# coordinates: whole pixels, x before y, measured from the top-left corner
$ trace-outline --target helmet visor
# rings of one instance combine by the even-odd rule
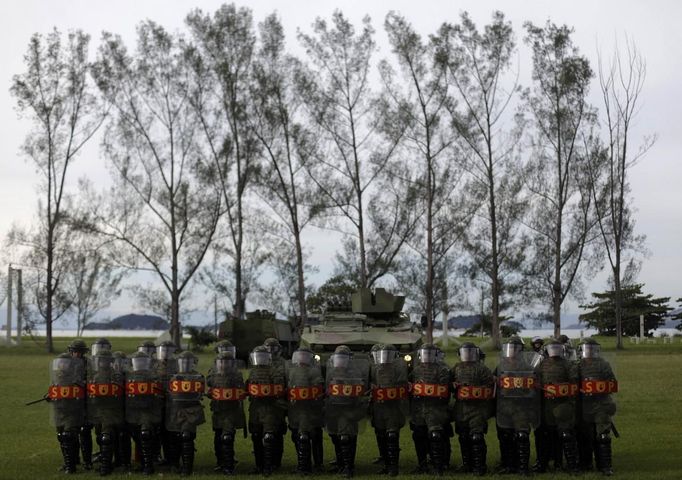
[[[511,358],[515,357],[517,353],[522,351],[523,346],[516,343],[506,343],[502,345],[502,352],[501,350],[502,357]]]
[[[57,358],[52,361],[52,370],[55,372],[65,372],[72,368],[72,365],[74,365],[72,358]]]
[[[194,359],[190,358],[179,358],[177,359],[178,367],[178,372],[181,373],[187,373],[191,372],[194,366]]]
[[[250,361],[251,365],[256,366],[267,366],[271,365],[272,361],[272,356],[270,352],[252,352],[249,356]]]
[[[460,359],[464,362],[475,362],[479,361],[479,349],[476,347],[462,347],[459,349],[459,353]]]
[[[292,355],[292,363],[296,365],[308,365],[308,366],[313,364],[314,357],[312,352],[307,351],[303,351],[297,350]]]
[[[175,350],[175,347],[170,345],[160,345],[156,347],[157,354],[157,358],[160,360],[166,360],[170,359],[173,354]]]
[[[132,357],[132,365],[133,371],[137,371],[150,370],[151,368],[151,358],[147,356],[148,357]]]
[[[347,368],[350,363],[350,355],[343,353],[335,353],[331,355],[331,363],[334,368]]]
[[[152,345],[139,345],[136,351],[144,353],[150,356],[154,354],[156,351],[156,347]]]
[[[221,345],[217,347],[217,352],[218,354],[225,353],[231,353],[234,358],[236,358],[236,347],[233,345]]]
[[[438,351],[432,347],[427,349],[422,349],[418,350],[418,358],[420,363],[436,363],[438,356]]]
[[[545,346],[546,351],[548,356],[551,357],[563,357],[565,352],[565,350],[564,345],[558,344],[550,344]]]
[[[594,344],[583,344],[581,350],[581,358],[598,358],[600,354],[600,345]]]
[[[220,358],[215,360],[215,368],[218,373],[222,374],[226,374],[230,369],[234,368],[235,364],[234,358]]]
[[[389,364],[395,361],[396,357],[397,359],[398,352],[394,350],[388,350],[383,349],[372,352],[373,358],[375,363],[380,364]]]
[[[100,355],[103,351],[111,351],[111,345],[103,343],[96,343],[91,346],[91,355],[94,356]]]

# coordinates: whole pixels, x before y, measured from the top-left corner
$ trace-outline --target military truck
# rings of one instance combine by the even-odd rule
[[[295,327],[288,319],[277,319],[275,313],[264,310],[258,310],[251,312],[247,312],[243,320],[230,315],[219,325],[218,339],[228,339],[237,347],[237,357],[245,361],[250,353],[257,345],[262,345],[265,339],[270,337],[278,339],[283,348],[283,354],[288,357],[297,348],[299,340],[299,335]]]
[[[405,300],[404,296],[394,295],[381,288],[377,288],[373,291],[367,288],[362,288],[352,294],[348,304],[328,304],[325,311],[320,313],[320,321],[318,325],[306,325],[300,339],[300,344],[311,349],[324,363],[338,345],[347,345],[353,352],[368,352],[375,343],[389,343],[394,345],[402,355],[411,355],[422,343],[421,331],[411,323],[407,314],[402,312]]]

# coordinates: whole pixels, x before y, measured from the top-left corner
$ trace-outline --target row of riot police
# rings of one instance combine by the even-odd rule
[[[227,475],[235,473],[235,442],[238,429],[251,434],[256,472],[268,475],[280,467],[287,424],[296,450],[298,473],[307,474],[323,469],[322,430],[326,430],[334,446],[336,471],[350,478],[354,473],[358,433],[368,412],[374,429],[384,474],[398,475],[400,431],[409,421],[417,457],[417,473],[443,474],[450,462],[450,437],[458,434],[464,473],[486,474],[486,437],[489,418],[496,416],[502,472],[529,474],[530,434],[535,431],[537,455],[536,471],[546,471],[552,461],[556,469],[565,463],[569,471],[590,467],[594,457],[600,472],[611,474],[610,432],[614,429],[611,418],[616,409],[610,394],[617,392],[617,383],[609,364],[600,357],[599,345],[591,339],[581,344],[579,361],[568,360],[565,346],[554,340],[543,346],[542,354],[525,351],[522,340],[514,337],[503,344],[499,362],[493,373],[484,365],[480,348],[467,342],[458,349],[460,361],[451,369],[445,364],[443,352],[433,345],[422,345],[410,366],[392,345],[375,345],[369,356],[353,353],[347,346],[339,346],[324,366],[313,352],[302,348],[294,352],[290,361],[283,360],[278,340],[268,339],[249,354],[250,366],[246,382],[237,364],[235,347],[225,340],[216,346],[217,356],[206,378],[196,371],[196,357],[188,351],[173,356],[173,344],[144,344],[127,360],[110,352],[108,342],[96,342],[87,361],[84,356],[85,344],[74,340],[69,354],[62,354],[54,361],[49,396],[67,473],[75,471],[80,441],[85,466],[92,462],[86,444],[94,426],[100,448],[100,474],[109,474],[117,456],[119,464],[130,465],[130,436],[135,440],[144,474],[152,474],[159,457],[185,475],[192,472],[196,428],[205,421],[201,397],[209,396],[217,469]],[[243,401],[249,399],[249,415],[247,424]]]

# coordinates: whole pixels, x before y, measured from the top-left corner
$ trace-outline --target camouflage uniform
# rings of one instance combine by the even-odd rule
[[[418,465],[416,473],[424,473],[428,471],[427,464],[427,456],[431,457],[436,475],[442,475],[447,463],[447,452],[445,442],[449,443],[448,433],[445,426],[449,424],[449,418],[448,405],[451,392],[450,387],[450,373],[446,365],[438,361],[439,353],[437,348],[430,344],[424,344],[418,351],[418,359],[410,375],[411,393],[410,418],[410,425],[417,455]]]
[[[158,439],[159,425],[163,422],[162,412],[158,407],[158,399],[163,397],[162,392],[162,387],[153,369],[153,362],[151,357],[142,351],[137,351],[131,357],[131,367],[126,376],[125,414],[127,426],[139,449],[143,474],[148,475],[154,474],[154,463]]]
[[[297,454],[297,472],[304,474],[312,473],[312,466],[313,460],[318,471],[323,468],[322,429],[324,422],[323,406],[324,382],[320,367],[315,360],[313,352],[307,349],[301,348],[294,352],[291,363],[287,365],[286,372],[287,385],[289,426]]]
[[[542,446],[538,460],[539,472],[547,469],[551,456],[555,461],[555,467],[559,466],[558,461],[565,455],[567,469],[572,472],[578,472],[578,459],[577,444],[575,432],[576,416],[576,399],[578,392],[578,372],[577,365],[565,358],[566,350],[564,346],[556,340],[552,340],[544,346],[548,356],[536,369],[540,387],[542,391],[541,426],[538,430],[541,434]]]
[[[579,421],[580,457],[581,469],[586,470],[592,469],[592,458],[594,457],[597,469],[605,475],[612,475],[612,454],[610,433],[613,429],[612,417],[616,412],[616,405],[611,394],[618,392],[618,384],[610,364],[601,357],[599,343],[592,339],[587,339],[579,346],[580,352],[580,405],[581,417]]]
[[[374,364],[370,372],[370,381],[372,389],[372,422],[375,429],[376,437],[381,439],[385,446],[384,458],[385,464],[384,469],[379,473],[387,473],[391,476],[398,476],[399,466],[399,437],[400,429],[406,424],[406,415],[409,411],[409,387],[407,375],[407,366],[393,345],[383,345],[373,353]]]
[[[372,463],[377,464],[385,464],[386,450],[386,441],[385,437],[381,436],[381,431],[377,430],[374,425],[373,404],[370,402],[368,413],[371,420],[371,424],[374,429],[378,453],[378,456],[374,459]],[[370,377],[372,379],[373,371],[376,366],[374,362],[374,352],[378,351],[383,345],[379,343],[372,345],[370,352]]]
[[[64,461],[63,470],[67,473],[75,473],[78,460],[78,435],[81,428],[85,423],[85,384],[83,380],[85,375],[82,362],[64,352],[51,362],[51,383],[48,391],[47,398],[51,406],[51,418],[53,426],[56,427],[57,435]]]
[[[168,400],[165,419],[165,425],[169,435],[172,452],[180,451],[182,463],[180,471],[182,475],[189,475],[193,472],[194,454],[194,441],[197,427],[205,422],[205,417],[201,401],[205,392],[205,377],[193,369],[198,361],[191,352],[186,351],[177,356],[177,372],[170,377],[166,390]]]
[[[213,439],[214,451],[216,459],[216,466],[213,471],[222,471],[222,452],[221,454],[222,446],[222,431],[214,429],[214,437]],[[214,350],[217,356],[218,354],[230,352],[235,359],[236,357],[236,347],[228,340],[222,340],[215,343]],[[215,365],[212,365],[207,372],[207,379],[213,375]]]
[[[486,461],[487,449],[484,436],[487,431],[489,418],[493,415],[494,405],[492,401],[494,392],[494,381],[492,373],[489,368],[480,362],[479,348],[471,343],[464,343],[459,349],[459,354],[461,361],[452,368],[451,374],[455,395],[454,413],[455,421],[455,430],[458,435],[463,464],[463,471],[468,472],[472,471],[479,475],[483,475],[487,472]]]
[[[162,386],[160,394],[155,399],[158,408],[161,414],[161,418],[165,419],[168,402],[166,391],[169,379],[173,374],[177,373],[177,362],[175,356],[176,346],[170,341],[164,341],[156,347],[156,357],[152,363],[152,367],[159,383]],[[173,449],[170,440],[170,436],[166,428],[164,420],[158,425],[158,431],[154,438],[156,442],[155,449],[155,456],[161,458],[161,450],[163,450],[163,463],[168,463],[173,466],[177,466],[179,462],[179,451]]]
[[[270,337],[264,341],[263,346],[271,353],[272,361],[272,367],[277,377],[285,378],[285,361],[282,355],[283,349],[281,345],[277,339]],[[275,470],[280,468],[283,455],[284,445],[284,437],[287,432],[286,419],[282,426],[282,430],[279,435],[275,436],[274,441],[275,443],[273,452],[273,466]]]
[[[247,383],[247,390],[249,397],[249,427],[253,444],[257,472],[270,476],[276,465],[277,446],[283,442],[280,438],[286,428],[285,418],[287,405],[285,388],[286,382],[283,372],[271,366],[271,353],[263,346],[255,347],[250,356],[251,366]]]
[[[131,434],[125,421],[123,421],[119,426],[117,438],[115,440],[115,445],[113,467],[122,466],[125,470],[129,470],[131,465]],[[118,351],[112,352],[113,362],[113,367],[115,372],[122,377],[124,390],[122,395],[119,398],[120,408],[124,413],[123,415],[125,420],[125,393],[126,377],[130,369],[130,359],[126,356],[124,352]]]
[[[359,423],[365,416],[368,404],[366,394],[368,389],[369,371],[369,362],[363,359],[354,359],[351,351],[346,345],[340,345],[330,357],[327,367],[326,380],[325,427],[331,438],[336,450],[338,470],[348,479],[354,475],[357,440],[359,429]]]
[[[87,470],[93,469],[92,460],[92,425],[87,422],[87,415],[86,413],[85,422],[79,429],[76,444],[80,449],[80,453],[83,461],[83,467]],[[72,357],[77,358],[82,362],[82,378],[80,381],[81,385],[85,388],[87,382],[88,358],[86,355],[89,351],[84,341],[80,339],[74,339],[69,345],[68,350]],[[78,458],[76,460],[78,464]]]
[[[243,401],[246,397],[246,389],[242,374],[236,366],[234,353],[231,351],[218,354],[207,378],[209,399],[211,398],[212,425],[214,432],[214,452],[218,461],[218,465],[223,473],[230,475],[234,473],[235,464],[234,451],[234,443],[237,429],[246,429],[246,422],[244,412]],[[215,440],[216,436],[218,439],[217,446]]]

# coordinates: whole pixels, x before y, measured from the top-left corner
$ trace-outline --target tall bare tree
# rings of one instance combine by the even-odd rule
[[[399,141],[401,135],[385,136],[380,130],[387,120],[383,115],[384,111],[377,108],[377,98],[370,88],[371,59],[376,50],[374,31],[368,16],[362,20],[362,30],[358,32],[349,20],[339,11],[335,11],[329,24],[319,17],[314,23],[312,35],[299,32],[299,39],[306,51],[310,63],[305,74],[299,76],[298,85],[300,96],[305,103],[310,119],[322,144],[306,167],[322,198],[326,200],[330,210],[350,224],[351,228],[339,228],[347,237],[348,248],[343,252],[354,256],[342,255],[340,266],[358,264],[348,274],[357,272],[359,286],[368,287],[385,274],[402,247],[407,233],[404,229],[383,230],[382,225],[374,225],[367,212],[377,179],[384,173]],[[389,209],[384,214],[401,214],[398,209]],[[403,227],[404,223],[396,220],[396,226]],[[357,248],[349,243],[357,243]]]
[[[425,263],[425,313],[427,317],[427,341],[432,342],[435,290],[434,280],[440,262],[444,261],[453,245],[460,239],[463,225],[470,214],[457,195],[462,173],[456,161],[453,132],[447,127],[448,105],[449,100],[445,69],[437,60],[439,56],[438,43],[424,40],[403,17],[391,11],[386,17],[385,26],[393,52],[399,66],[403,82],[396,82],[397,74],[387,61],[382,62],[380,69],[387,94],[385,98],[393,105],[393,116],[404,131],[403,153],[404,167],[396,173],[417,189],[420,207],[424,213],[421,217],[417,229],[410,242],[415,252],[422,256]]]
[[[629,176],[629,171],[642,157],[654,143],[656,137],[649,137],[634,148],[632,144],[633,124],[641,104],[641,95],[646,77],[646,63],[633,42],[627,40],[625,52],[617,50],[605,66],[600,55],[598,77],[603,102],[602,123],[605,128],[605,149],[592,157],[595,161],[590,164],[590,183],[600,231],[613,279],[617,348],[622,349],[623,286],[624,266],[632,261],[625,256],[635,253],[643,248],[644,237],[635,234]]]
[[[443,24],[437,37],[443,54],[440,59],[446,72],[451,94],[456,101],[449,103],[452,127],[455,131],[458,144],[466,153],[464,167],[472,177],[467,194],[474,202],[482,206],[464,234],[463,245],[470,258],[467,269],[470,277],[489,285],[491,297],[492,339],[496,348],[500,346],[499,325],[502,306],[501,297],[510,298],[520,290],[522,265],[527,244],[520,227],[528,205],[522,197],[523,179],[517,164],[522,126],[510,110],[518,90],[516,80],[510,73],[515,44],[512,27],[501,12],[495,12],[491,22],[480,31],[465,11],[458,25]]]
[[[37,267],[43,270],[38,288],[45,291],[39,296],[45,300],[41,312],[46,323],[47,351],[53,352],[52,325],[55,318],[54,305],[63,277],[57,256],[60,249],[59,239],[66,236],[64,221],[64,208],[68,195],[70,167],[82,148],[92,137],[102,123],[104,116],[100,106],[92,91],[88,53],[90,36],[81,31],[70,32],[65,39],[56,29],[46,36],[36,34],[32,36],[24,61],[27,71],[13,77],[11,91],[17,102],[18,112],[30,118],[34,126],[23,146],[23,151],[35,164],[40,180],[41,199],[39,203],[40,236],[32,239],[36,246],[34,259],[39,260]]]
[[[232,258],[231,274],[234,278],[234,303],[233,314],[239,318],[243,317],[246,298],[245,263],[259,263],[245,256],[254,253],[245,242],[248,192],[257,172],[260,145],[253,131],[250,119],[252,108],[250,100],[251,75],[256,45],[256,41],[251,10],[247,8],[238,8],[233,4],[224,4],[212,16],[197,9],[188,15],[186,22],[192,34],[193,44],[188,47],[187,54],[191,59],[193,76],[189,89],[189,97],[197,117],[204,149],[213,166],[226,210],[227,223],[217,245],[217,255],[222,253]]]
[[[579,293],[581,276],[589,262],[583,262],[595,237],[594,204],[590,195],[587,168],[593,149],[584,147],[583,139],[590,136],[596,120],[595,112],[587,102],[588,87],[594,74],[587,60],[572,43],[570,28],[548,22],[544,28],[528,23],[526,42],[532,47],[533,63],[533,87],[524,92],[533,132],[533,148],[526,185],[533,197],[533,210],[527,225],[533,231],[532,268],[531,279],[541,299],[551,306],[555,337],[561,332],[561,307],[567,295]]]
[[[117,258],[124,266],[153,272],[161,282],[171,301],[171,336],[176,345],[180,342],[180,300],[212,243],[223,208],[216,180],[218,176],[215,167],[196,144],[199,123],[188,100],[187,85],[189,71],[180,39],[148,20],[137,27],[137,50],[131,56],[119,37],[104,33],[95,69],[96,80],[102,94],[114,111],[103,142],[103,151],[111,169],[114,183],[104,207],[90,210],[89,225],[101,235],[118,241],[126,249]]]

